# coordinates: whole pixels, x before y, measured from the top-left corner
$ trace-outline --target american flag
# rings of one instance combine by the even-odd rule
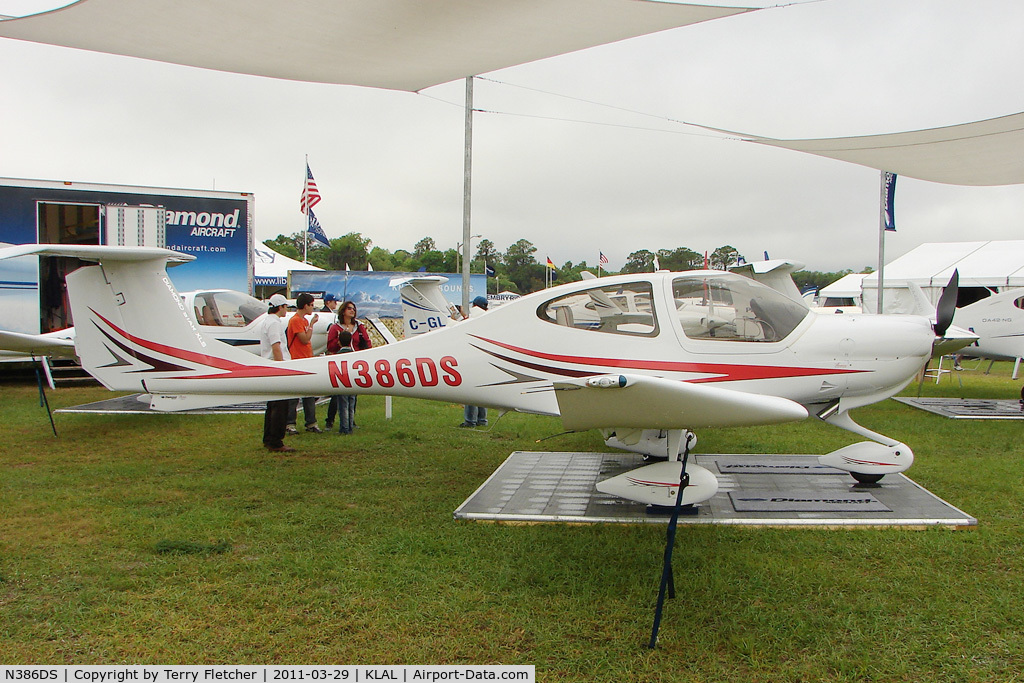
[[[600,264],[605,265],[609,263],[609,261],[607,257],[602,253],[604,252],[599,252],[599,262]]]
[[[307,162],[307,170],[305,186],[303,190],[300,205],[300,209],[302,213],[307,213],[309,209],[319,203],[321,199],[317,186]]]

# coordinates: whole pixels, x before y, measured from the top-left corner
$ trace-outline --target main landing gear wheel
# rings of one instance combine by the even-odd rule
[[[886,475],[882,474],[869,474],[857,472],[849,472],[857,482],[861,484],[876,484]]]

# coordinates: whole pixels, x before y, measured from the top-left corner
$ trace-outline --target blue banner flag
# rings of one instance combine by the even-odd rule
[[[308,222],[309,220],[308,230],[309,234],[317,241],[321,243],[325,246],[330,246],[329,241],[313,212],[310,208],[308,211]]]
[[[895,173],[885,172],[883,176],[883,185],[882,189],[883,203],[883,212],[884,230],[889,231],[896,231],[894,216],[894,198],[897,176]]]
[[[485,277],[495,277],[495,269],[490,265],[485,263]]]

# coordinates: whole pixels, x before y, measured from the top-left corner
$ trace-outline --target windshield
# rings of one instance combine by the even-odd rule
[[[673,293],[679,322],[685,335],[692,339],[712,339],[724,341],[769,342],[779,341],[789,335],[808,313],[808,309],[773,289],[750,279],[738,275],[714,275],[680,277],[673,282]]]
[[[201,325],[210,326],[245,327],[267,310],[267,305],[255,298],[241,292],[233,291],[219,291],[217,292],[201,292],[196,295],[194,302],[196,319]]]

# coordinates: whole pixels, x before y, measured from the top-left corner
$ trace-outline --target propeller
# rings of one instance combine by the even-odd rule
[[[956,310],[956,306],[958,295],[958,270],[955,269],[947,285],[944,289],[939,299],[936,309],[936,321],[933,328],[937,336],[943,337],[952,322]]]

